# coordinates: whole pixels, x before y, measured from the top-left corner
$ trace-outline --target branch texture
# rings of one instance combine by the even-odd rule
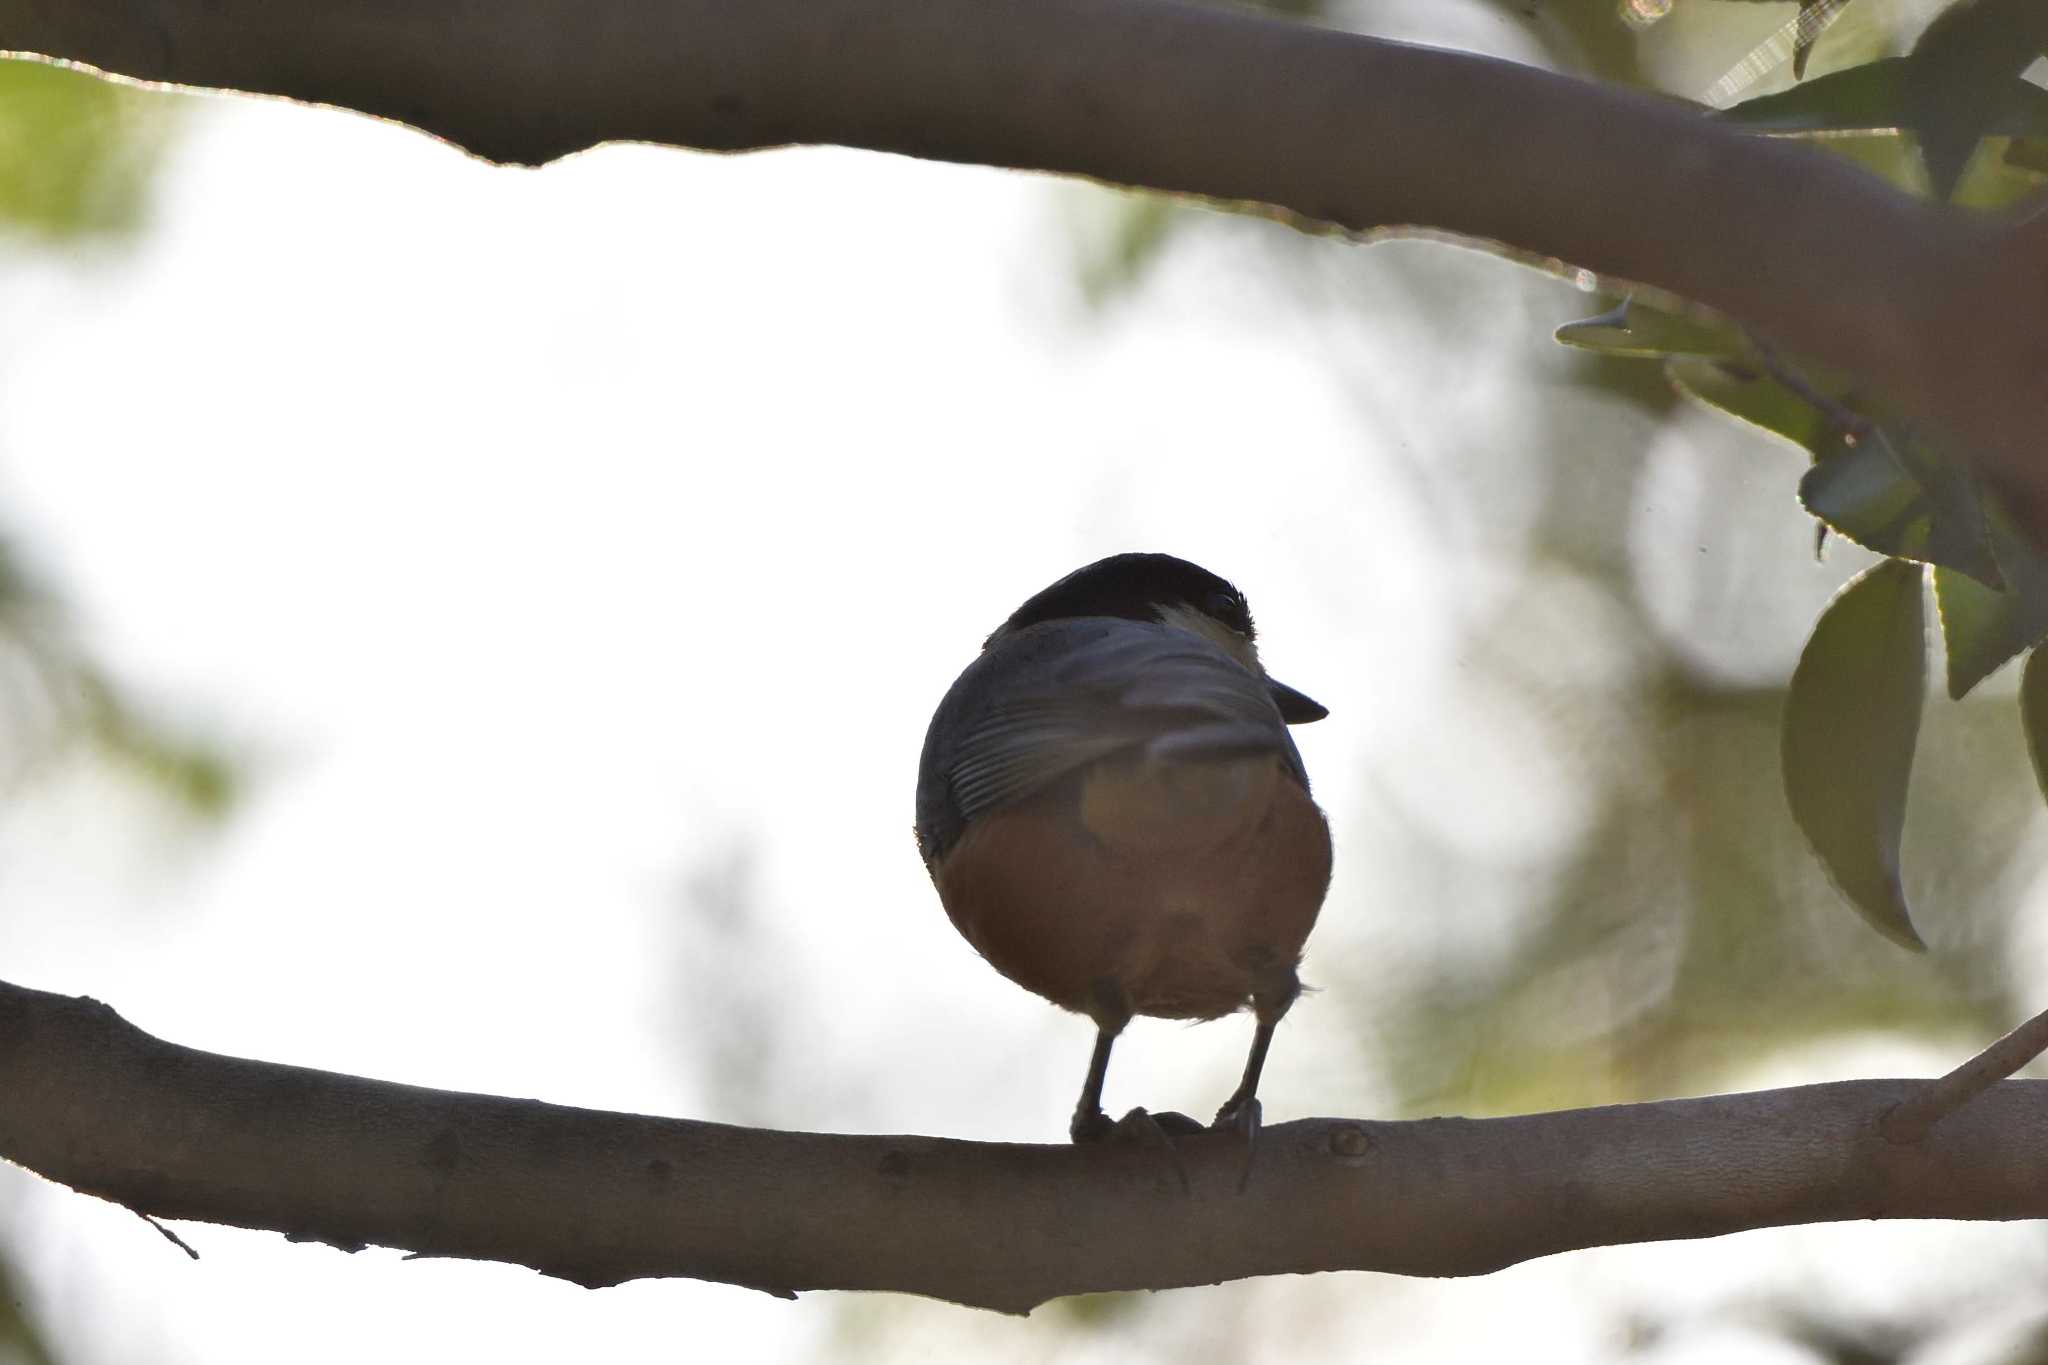
[[[1778,344],[1864,376],[1960,440],[2048,540],[2048,463],[2038,452],[2048,421],[2048,218],[1982,220],[1928,206],[1809,146],[1745,135],[1683,104],[1496,61],[1167,0],[607,0],[503,0],[487,5],[445,0],[0,0],[0,48],[70,60],[146,81],[277,94],[401,120],[497,161],[538,163],[609,140],[642,140],[723,151],[823,142],[940,159],[1077,174],[1133,186],[1267,204],[1357,230],[1416,225],[1501,243],[1707,303]]]
[[[1438,1276],[1482,1274],[1525,1259],[1586,1246],[1709,1236],[1762,1226],[1859,1218],[2010,1219],[2048,1217],[2047,1082],[2000,1082],[1910,1145],[1884,1138],[1883,1117],[1927,1082],[1869,1081],[1487,1120],[1296,1120],[1266,1130],[1247,1193],[1236,1192],[1244,1152],[1232,1135],[1206,1135],[1178,1143],[1192,1189],[1154,1148],[1039,1146],[753,1130],[431,1090],[212,1054],[157,1041],[100,1004],[0,983],[0,1156],[148,1216],[268,1229],[353,1250],[372,1243],[425,1254],[512,1262],[593,1287],[646,1276],[691,1276],[787,1294],[818,1288],[898,1290],[1018,1313],[1060,1294],[1192,1285],[1257,1275],[1355,1269]]]

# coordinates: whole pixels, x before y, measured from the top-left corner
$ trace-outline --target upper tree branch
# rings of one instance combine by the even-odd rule
[[[1493,60],[1159,0],[499,0],[0,0],[0,48],[52,55],[141,79],[287,95],[400,119],[498,161],[541,162],[609,139],[637,139],[719,150],[826,142],[950,160],[1074,173],[1137,186],[1267,203],[1357,229],[1413,224],[1506,243],[1716,306],[1777,343],[1860,374],[1963,440],[2038,530],[2048,533],[2048,463],[2038,452],[2048,421],[2048,217],[2027,226],[1970,219],[1925,206],[1809,146],[1744,136],[1684,105]]]
[[[518,1263],[586,1284],[677,1274],[787,1292],[810,1288],[894,1289],[1017,1312],[1068,1293],[1188,1285],[1263,1274],[1357,1268],[1430,1275],[1482,1274],[1527,1258],[1590,1245],[1708,1236],[1761,1226],[1879,1216],[2002,1219],[2048,1216],[2048,1163],[2038,1139],[2048,1121],[2048,1082],[2003,1082],[1947,1117],[1917,1144],[1898,1145],[1881,1134],[1884,1116],[1926,1083],[1873,1081],[1478,1121],[1297,1120],[1267,1130],[1247,1194],[1235,1192],[1243,1150],[1229,1134],[1182,1141],[1190,1194],[1158,1152],[1146,1147],[1072,1148],[750,1130],[439,1091],[210,1054],[162,1042],[128,1025],[104,1004],[0,985],[0,1156],[148,1215],[277,1230],[295,1238]]]

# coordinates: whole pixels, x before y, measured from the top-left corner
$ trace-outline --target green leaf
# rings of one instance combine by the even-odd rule
[[[1816,558],[1831,526],[1855,542],[1892,556],[1951,564],[1995,587],[2004,581],[1985,538],[1974,482],[1947,467],[1932,449],[1893,436],[1907,425],[1873,416],[1854,398],[1849,378],[1803,366],[1800,373],[1755,362],[1678,357],[1666,362],[1666,372],[1681,392],[1805,448],[1816,463],[1801,482],[1800,498],[1817,519]],[[1899,456],[1902,444],[1912,460]]]
[[[2033,643],[2024,638],[2014,609],[2015,595],[1987,587],[1959,571],[1937,566],[1933,571],[1933,585],[1946,656],[1947,695],[1958,700],[1965,696],[1977,683]]]
[[[1913,56],[1973,61],[1991,70],[2016,74],[2028,68],[2036,56],[2048,55],[2048,10],[2036,0],[1953,0],[1930,21],[1915,44]]]
[[[1798,497],[1807,510],[1856,543],[1879,552],[1904,557],[1925,540],[1928,509],[1924,492],[1877,441],[1863,438],[1818,461],[1801,481]]]
[[[2037,633],[2035,638],[2048,634],[2048,554],[2044,554],[2031,533],[2014,518],[2002,498],[1993,496],[1986,499],[1985,513],[1991,546],[2005,581],[2014,588],[2018,596],[2023,627]]]
[[[1714,112],[1713,116],[1760,133],[1786,135],[1817,133],[1880,133],[1915,126],[1917,92],[1924,82],[1938,87],[1945,72],[1922,78],[1914,71],[1914,58],[1884,58],[1829,74],[1782,91],[1758,96]],[[1981,136],[2038,137],[2048,132],[2048,92],[2021,79],[2001,79],[1992,83],[1992,99],[1983,99]]]
[[[1832,0],[1801,0],[1795,30],[1794,71],[1795,79],[1803,80],[1811,52],[1820,35],[1838,14],[1839,10]],[[1845,8],[1849,0],[1841,0],[1840,8]]]
[[[1989,539],[1980,487],[1970,468],[1923,435],[1914,424],[1887,413],[1880,415],[1875,433],[1910,477],[1924,490],[1929,502],[1931,521],[1925,558],[1931,563],[1945,563],[1971,574],[1988,586],[2003,587],[2004,579]]]
[[[2000,500],[1990,497],[1984,505],[1989,546],[2001,570],[2004,587],[1995,589],[1949,569],[1935,569],[1934,586],[1947,655],[1947,681],[1950,698],[1959,699],[1984,677],[2024,650],[2029,650],[2048,637],[2048,560],[2011,518]]]
[[[1721,110],[1716,116],[1760,132],[1787,135],[1911,132],[1932,195],[1952,199],[1985,137],[2037,138],[2048,134],[2048,92],[2019,77],[2038,51],[2047,8],[2040,0],[1977,0],[1949,7],[1927,28],[1910,56],[1870,62]],[[1871,148],[1862,148],[1857,157],[1895,183],[1917,189]],[[2019,191],[2001,183],[1992,206],[2010,201]],[[1831,151],[1856,150],[1829,142]]]
[[[1759,132],[1787,134],[1814,132],[1877,131],[1896,128],[1901,122],[1908,76],[1908,58],[1885,58],[1826,75],[1785,90],[1748,99],[1717,112],[1716,117]]]
[[[1915,132],[1936,198],[1948,200],[1984,136],[2029,131],[2012,125],[2014,115],[2028,105],[2039,105],[2048,95],[2018,78],[2035,57],[2048,30],[2048,8],[2038,0],[1968,0],[1945,9],[1926,27],[1909,58],[1904,124]]]
[[[1753,367],[1730,361],[1719,361],[1696,357],[1675,357],[1667,363],[1667,373],[1680,392],[1814,452],[1824,448],[1835,440],[1826,418],[1818,409],[1774,378]]]
[[[2031,199],[2041,191],[2048,174],[2048,139],[1992,139],[1968,162],[1962,177],[1950,195],[1950,202],[1959,207],[1983,211],[1997,211]]]
[[[2048,662],[2044,662],[2044,651],[2037,647],[2029,653],[2023,672],[2020,690],[2020,706],[2022,723],[2031,762],[2039,789],[2048,798]]]
[[[1986,130],[1986,135],[2022,139],[2036,139],[2048,137],[2048,91],[2025,80],[2016,80],[2005,86],[2006,100]]]
[[[2048,136],[2015,137],[2006,148],[2004,159],[2008,165],[2026,171],[2048,174]]]
[[[1886,555],[1952,567],[1993,586],[2004,582],[1988,541],[1973,479],[1919,441],[1874,425],[1852,443],[1844,439],[1832,453],[1825,453],[1801,481],[1799,498],[1809,511],[1851,541]]]
[[[1912,924],[1900,877],[1900,851],[1907,793],[1925,691],[1925,647],[1921,568],[1909,562],[1889,559],[1856,578],[1827,606],[1808,641],[1788,688],[1781,740],[1785,791],[1795,819],[1835,885],[1877,930],[1897,943],[1918,950],[1925,946]]]
[[[1735,359],[1745,356],[1750,349],[1740,330],[1730,323],[1707,316],[1676,313],[1627,298],[1608,312],[1560,326],[1554,335],[1558,343],[1619,357],[1658,358],[1678,356]]]
[[[1892,132],[1869,134],[1842,134],[1823,136],[1813,145],[1874,175],[1906,194],[1925,199],[1931,192],[1926,167],[1917,147],[1911,139]]]

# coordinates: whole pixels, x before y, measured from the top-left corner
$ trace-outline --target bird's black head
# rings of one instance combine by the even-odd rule
[[[1260,676],[1266,676],[1257,656],[1255,626],[1244,595],[1228,581],[1188,561],[1162,553],[1124,553],[1099,560],[1069,574],[1027,599],[989,638],[989,643],[1042,622],[1085,617],[1112,617],[1176,627],[1210,640]],[[1268,684],[1284,719],[1291,724],[1318,720],[1328,714],[1327,709],[1290,687],[1268,678]]]
[[[1248,642],[1256,638],[1252,619],[1242,594],[1226,580],[1176,556],[1154,553],[1126,553],[1105,558],[1076,570],[1029,598],[1005,622],[997,634],[1012,633],[1042,622],[1083,617],[1113,617],[1158,623],[1162,608],[1191,608],[1219,623]]]

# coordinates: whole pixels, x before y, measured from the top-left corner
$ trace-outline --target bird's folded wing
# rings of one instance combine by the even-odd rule
[[[1050,623],[993,648],[976,667],[988,667],[986,680],[964,675],[955,693],[965,692],[948,752],[932,755],[963,821],[1035,794],[1093,763],[1114,757],[1145,761],[1190,761],[1272,754],[1284,758],[1304,786],[1308,783],[1297,752],[1264,680],[1215,646],[1183,631],[1140,623],[1097,620]]]

